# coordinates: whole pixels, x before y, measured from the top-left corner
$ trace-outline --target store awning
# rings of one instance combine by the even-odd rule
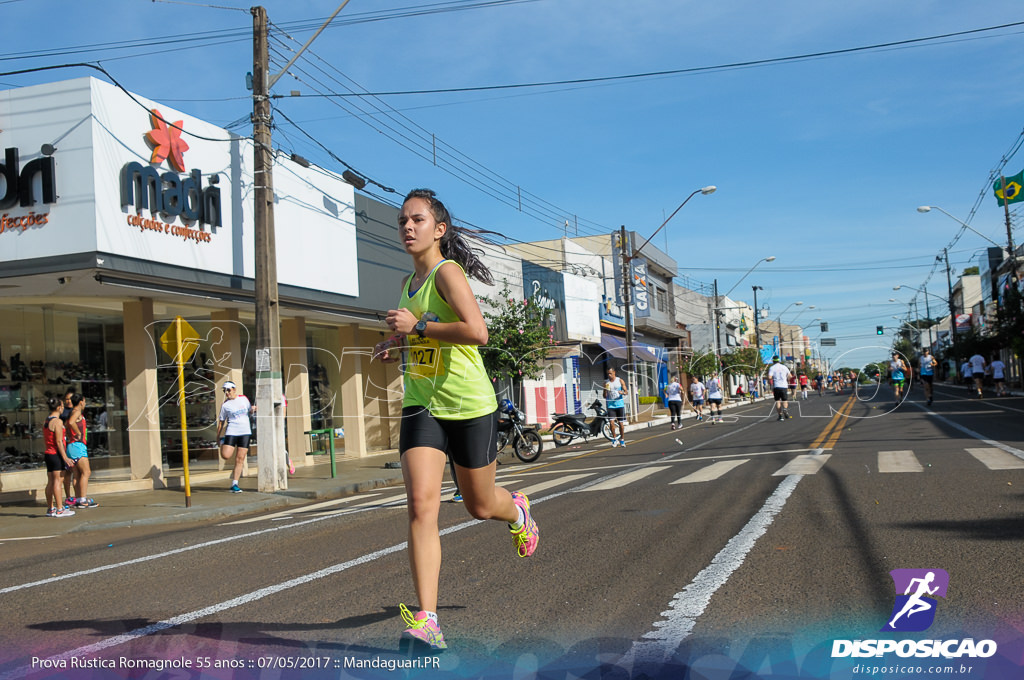
[[[627,347],[624,340],[614,336],[602,334],[599,345],[614,357],[620,359],[627,359]],[[633,348],[634,360],[639,361],[652,362],[656,363],[660,361],[658,357],[648,349],[646,345],[639,344],[634,341]]]

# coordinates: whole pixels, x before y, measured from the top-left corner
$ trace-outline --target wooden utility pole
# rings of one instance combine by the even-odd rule
[[[287,463],[285,457],[283,387],[280,356],[280,327],[274,220],[273,159],[271,140],[271,111],[268,87],[268,71],[267,14],[265,8],[258,6],[251,9],[253,17],[253,94],[254,184],[254,221],[256,356],[256,415],[258,442],[258,487],[260,492],[271,492],[287,488]]]
[[[1011,220],[1008,206],[1009,202],[1006,192],[1006,183],[1005,178],[1000,174],[1000,183],[1004,210],[1008,247],[1008,253],[1010,260],[1012,282],[1016,282],[1018,278],[1014,243],[1013,238]]]
[[[625,226],[620,225],[620,252],[623,286],[622,297],[625,309],[626,348],[627,352],[626,363],[624,374],[629,376],[634,370],[634,350],[633,346],[634,336],[632,303],[634,287],[633,282],[632,265],[633,253]],[[628,395],[631,407],[627,416],[630,422],[636,422],[636,411],[633,407],[637,384],[629,385]]]

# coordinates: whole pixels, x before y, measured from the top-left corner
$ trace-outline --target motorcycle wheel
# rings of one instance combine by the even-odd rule
[[[518,458],[525,463],[529,463],[538,459],[541,453],[543,445],[542,440],[539,434],[533,430],[523,431],[521,436],[517,438],[515,445],[515,453]]]
[[[608,441],[613,441],[614,437],[611,427],[611,420],[604,420],[606,421],[602,424],[601,433]]]
[[[552,429],[551,434],[552,432],[553,441],[556,447],[568,445],[573,440],[574,436],[565,423],[557,423]]]
[[[507,446],[509,439],[509,435],[508,431],[500,431],[497,436],[497,450],[499,453]]]

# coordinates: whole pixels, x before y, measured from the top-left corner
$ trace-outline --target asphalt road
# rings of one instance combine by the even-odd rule
[[[933,408],[926,408],[919,390],[897,408],[887,387],[874,394],[814,396],[791,404],[792,419],[779,423],[764,402],[729,410],[722,424],[688,420],[679,432],[664,426],[634,433],[625,450],[592,442],[548,451],[533,465],[501,466],[499,484],[529,493],[542,534],[534,557],[518,559],[504,525],[472,521],[459,504],[444,503],[440,620],[451,649],[437,657],[410,656],[398,646],[398,602],[415,605],[404,544],[407,524],[401,489],[385,489],[320,505],[214,523],[69,537],[58,546],[38,541],[5,548],[0,573],[0,678],[70,676],[82,677],[142,677],[153,664],[189,661],[188,673],[213,677],[482,677],[526,676],[540,668],[546,677],[580,676],[600,666],[605,677],[677,676],[683,663],[711,678],[736,668],[804,670],[833,639],[878,637],[894,606],[894,585],[887,572],[899,568],[945,569],[951,585],[928,636],[1006,638],[1022,620],[1020,565],[1024,479],[1024,399],[968,399],[965,391],[941,387]],[[74,664],[115,664],[91,675]]]

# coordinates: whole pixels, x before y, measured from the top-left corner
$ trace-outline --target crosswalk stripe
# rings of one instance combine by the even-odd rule
[[[830,458],[832,454],[805,454],[797,456],[793,459],[782,468],[772,474],[772,476],[788,476],[793,474],[810,475],[817,473],[821,468]]]
[[[240,525],[257,522],[289,517],[300,514],[323,510],[347,503],[360,498],[367,498],[381,494],[370,494],[372,495],[352,496],[312,504],[274,513],[228,522],[221,523],[220,526],[225,526]]]
[[[556,479],[538,483],[521,489],[516,489],[521,493],[526,494],[527,496],[544,491],[557,486],[571,483],[577,480],[592,476],[592,473],[580,474],[569,475]]]
[[[707,466],[673,482],[671,484],[697,483],[715,480],[737,467],[748,461],[750,459],[741,459],[729,461],[720,461]]]
[[[651,475],[672,468],[665,466],[657,466],[644,468],[618,476],[601,483],[581,489],[581,491],[595,491],[615,489],[627,485],[645,478]]]
[[[996,448],[970,448],[966,451],[986,466],[990,470],[1024,469],[1024,461],[1017,457],[1011,454]]]
[[[922,472],[924,468],[917,459],[913,451],[907,450],[902,450],[898,451],[882,451],[878,452],[878,467],[880,473]]]

